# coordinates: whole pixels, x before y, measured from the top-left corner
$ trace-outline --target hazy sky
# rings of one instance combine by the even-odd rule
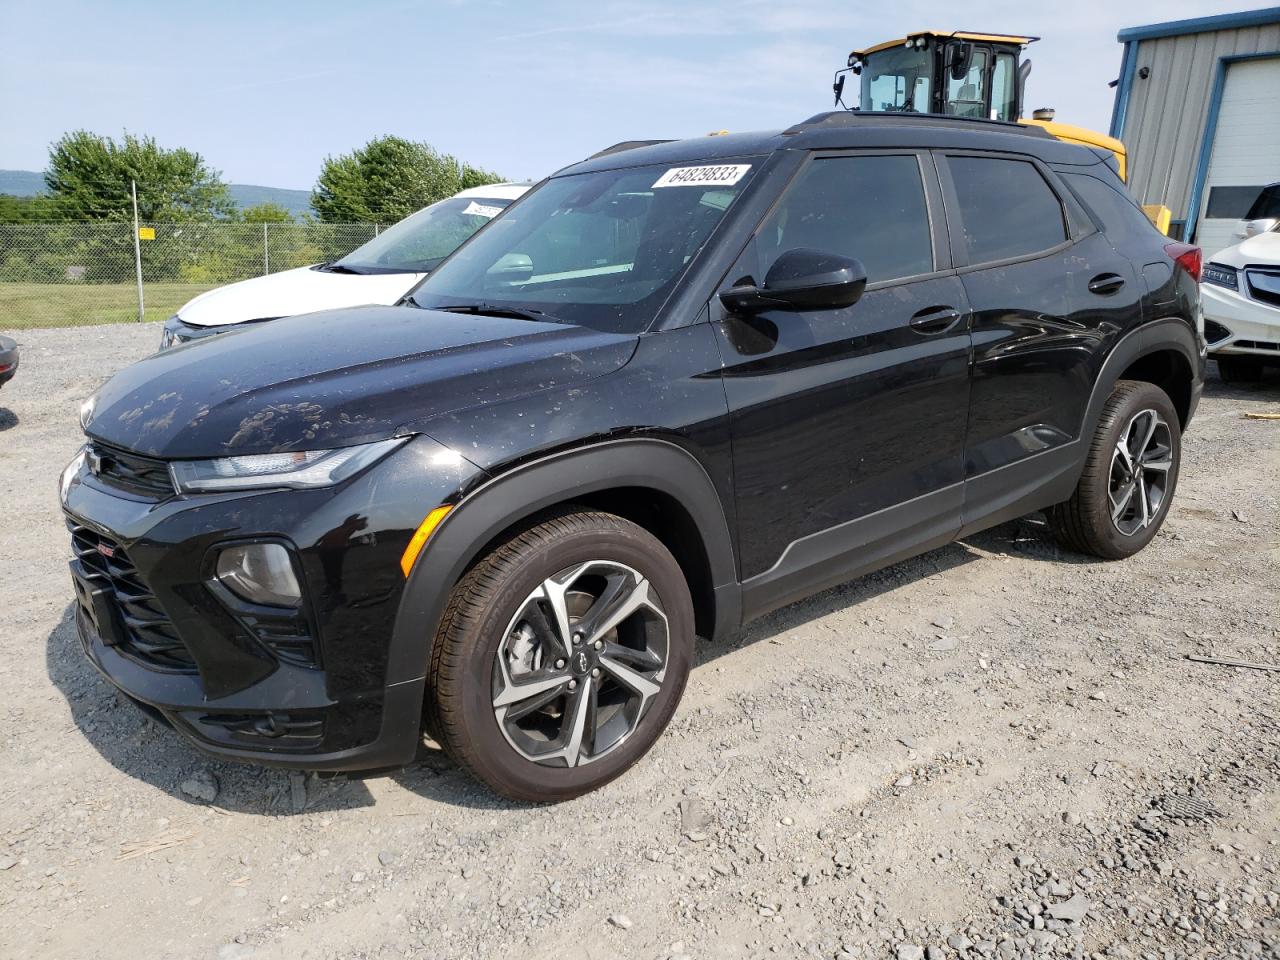
[[[921,29],[1023,32],[1044,37],[1028,51],[1035,65],[1028,84],[1028,106],[1054,106],[1062,120],[1106,131],[1121,52],[1115,37],[1118,28],[1262,6],[1209,0],[1079,0],[1040,4],[978,0],[965,4],[906,2],[864,4],[813,0],[662,0],[646,3],[567,0],[392,0],[388,2],[247,0],[0,0],[0,168],[43,170],[49,143],[71,128],[118,136],[124,129],[197,150],[231,182],[309,189],[325,156],[351,150],[375,135],[390,134],[421,140],[514,179],[536,178],[618,140],[693,136],[716,129],[745,130],[783,127],[829,107],[831,75],[852,49]]]

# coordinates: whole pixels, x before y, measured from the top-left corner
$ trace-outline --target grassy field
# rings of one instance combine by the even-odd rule
[[[136,322],[138,318],[136,286],[129,284],[52,284],[0,282],[0,332],[36,328]],[[191,298],[219,284],[152,283],[143,285],[147,321],[165,320]]]

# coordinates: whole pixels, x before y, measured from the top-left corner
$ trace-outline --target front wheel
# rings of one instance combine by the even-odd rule
[[[693,603],[680,568],[664,545],[645,530],[615,515],[587,510],[553,517],[531,526],[481,560],[455,587],[434,643],[429,680],[431,727],[452,759],[503,797],[531,801],[565,800],[588,792],[619,776],[652,746],[676,710],[691,665],[694,633]]]
[[[1168,394],[1153,384],[1136,381],[1119,381],[1107,401],[1093,438],[1082,474],[1072,498],[1050,509],[1049,521],[1058,539],[1068,548],[1107,559],[1119,559],[1133,555],[1153,539],[1167,515],[1177,483],[1181,450],[1180,422]]]

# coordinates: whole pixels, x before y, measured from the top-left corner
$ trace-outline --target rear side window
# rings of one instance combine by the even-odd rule
[[[1160,236],[1159,232],[1128,194],[1091,175],[1074,173],[1063,173],[1063,180],[1077,195],[1113,243],[1120,244]]]
[[[1062,205],[1037,168],[1030,162],[1000,158],[949,156],[947,162],[958,199],[962,238],[971,264],[1037,254],[1067,240]]]
[[[932,272],[934,266],[929,215],[919,164],[915,155],[820,158],[805,168],[761,229],[757,244],[764,273],[781,253],[800,246],[859,259],[865,267],[870,283]]]

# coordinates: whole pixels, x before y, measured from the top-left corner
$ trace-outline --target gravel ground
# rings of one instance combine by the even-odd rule
[[[78,653],[71,625],[66,536],[56,507],[56,474],[77,448],[76,407],[102,377],[153,348],[157,325],[23,332],[23,369],[0,394],[0,494],[9,509],[0,568],[7,598],[0,616],[0,955],[7,957],[288,958],[627,958],[1280,957],[1280,674],[1188,662],[1193,653],[1280,663],[1280,422],[1244,420],[1244,411],[1280,411],[1280,380],[1247,391],[1212,382],[1187,442],[1177,501],[1161,535],[1137,559],[1100,564],[1060,551],[1033,519],[1009,524],[777,612],[733,645],[705,646],[673,726],[640,767],[599,793],[564,805],[531,807],[494,800],[428,747],[417,764],[390,778],[340,783],[211,761],[119,699]]]

